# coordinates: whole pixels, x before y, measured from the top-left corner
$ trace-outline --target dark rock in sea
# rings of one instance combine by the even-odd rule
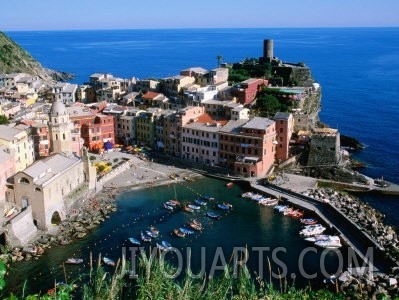
[[[341,147],[343,147],[349,150],[355,151],[360,150],[364,148],[364,145],[360,143],[357,139],[341,134],[340,137],[340,141]]]

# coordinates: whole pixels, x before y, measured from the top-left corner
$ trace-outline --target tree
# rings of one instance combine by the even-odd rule
[[[4,115],[0,115],[0,124],[5,125],[9,124],[9,122],[8,118]]]
[[[259,96],[257,100],[257,108],[261,111],[261,115],[264,116],[269,117],[267,116],[273,115],[281,110],[281,105],[278,99],[271,95],[266,94]]]

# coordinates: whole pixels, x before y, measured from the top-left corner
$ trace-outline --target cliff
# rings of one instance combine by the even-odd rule
[[[56,71],[45,68],[38,62],[25,50],[12,40],[6,35],[2,32],[0,32],[0,74],[5,73],[9,74],[12,73],[26,73],[35,76],[35,75],[39,76],[42,80],[47,81],[62,81],[70,79],[74,77],[74,75],[63,72]]]

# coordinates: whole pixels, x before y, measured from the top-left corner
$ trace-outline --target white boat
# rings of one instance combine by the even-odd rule
[[[274,198],[265,198],[267,199],[263,199],[259,201],[259,204],[263,206],[273,206],[277,204],[278,203],[278,199]]]
[[[315,224],[317,225],[311,225],[305,226],[305,228],[304,229],[300,231],[300,235],[302,235],[307,237],[317,235],[319,235],[325,231],[326,229],[325,227],[319,224]]]
[[[339,241],[339,237],[338,236],[334,236],[322,234],[318,235],[316,235],[304,238],[306,239],[304,240],[311,242],[315,242],[323,240],[332,239],[338,239]]]
[[[83,259],[79,258],[68,258],[65,263],[68,264],[79,264],[83,263]]]
[[[115,261],[114,261],[111,259],[107,257],[103,257],[103,261],[106,265],[111,266],[115,266]]]
[[[316,241],[315,244],[315,245],[323,248],[332,249],[336,249],[342,247],[341,240],[340,242],[339,236],[337,240],[337,238],[331,238],[323,240]]]

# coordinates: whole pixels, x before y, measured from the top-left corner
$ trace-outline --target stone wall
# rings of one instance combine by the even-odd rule
[[[6,226],[10,240],[10,245],[20,247],[25,245],[37,234],[37,229],[33,222],[32,210],[31,206],[28,206],[12,219],[9,222]]]

